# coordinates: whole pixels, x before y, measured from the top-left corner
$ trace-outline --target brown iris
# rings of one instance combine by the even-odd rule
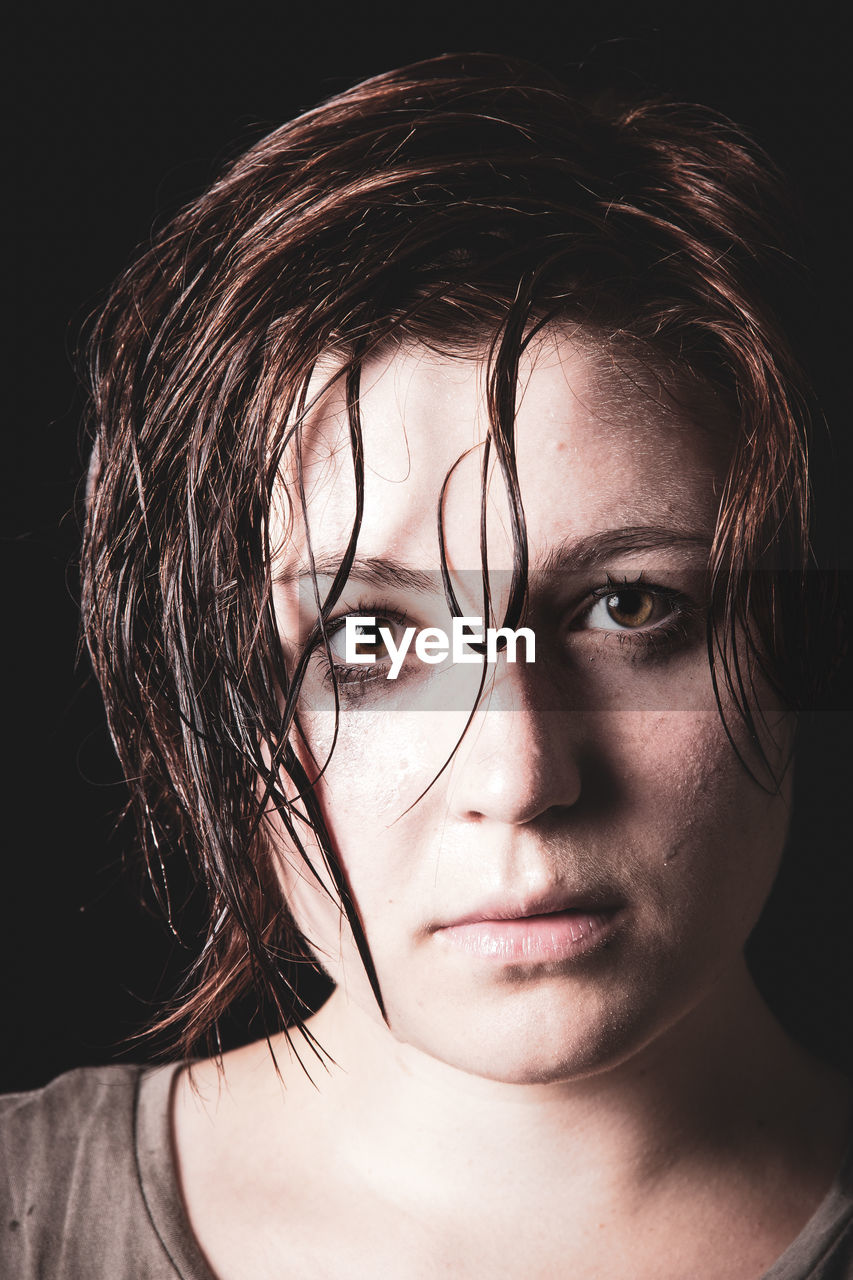
[[[649,619],[654,611],[655,599],[651,593],[633,588],[626,588],[609,595],[605,598],[606,607],[611,618],[622,627],[637,628],[643,626]]]

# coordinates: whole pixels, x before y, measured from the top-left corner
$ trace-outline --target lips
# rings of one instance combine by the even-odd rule
[[[504,900],[484,905],[436,929],[437,936],[443,943],[476,957],[501,962],[542,964],[579,958],[603,945],[614,930],[624,914],[625,901],[611,893],[587,893],[572,895],[561,892],[521,903]]]
[[[493,899],[458,917],[438,925],[437,928],[450,928],[491,921],[502,922],[568,913],[584,913],[591,914],[604,913],[624,906],[624,898],[609,889],[573,892],[557,888],[544,894],[515,901],[508,896]]]

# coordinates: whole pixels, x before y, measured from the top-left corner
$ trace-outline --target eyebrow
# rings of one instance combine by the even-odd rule
[[[700,550],[710,554],[713,537],[706,532],[652,525],[633,525],[592,534],[576,539],[566,539],[550,551],[535,572],[545,574],[568,568],[579,570],[593,568],[616,555],[650,551],[685,550]]]
[[[543,563],[531,571],[531,576],[544,576],[568,569],[581,571],[596,567],[616,555],[649,551],[682,550],[699,550],[710,553],[712,538],[708,533],[650,525],[632,525],[568,539],[549,551]],[[375,586],[401,589],[425,594],[435,591],[438,570],[427,571],[417,570],[391,557],[362,556],[356,555],[348,578]],[[318,555],[313,563],[316,576],[334,578],[344,559],[339,554]],[[275,585],[285,585],[311,577],[311,571],[285,567],[274,576]]]

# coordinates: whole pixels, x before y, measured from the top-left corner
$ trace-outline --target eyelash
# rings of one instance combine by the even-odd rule
[[[669,649],[675,641],[688,639],[691,624],[702,612],[691,599],[675,589],[663,587],[647,581],[642,572],[636,578],[630,579],[626,576],[620,579],[607,575],[607,584],[591,592],[591,601],[578,616],[582,617],[588,615],[597,603],[622,590],[639,588],[670,607],[671,613],[659,622],[638,629],[589,629],[601,637],[606,644],[615,641],[621,645],[639,646],[653,653],[661,653]]]
[[[606,584],[589,593],[588,602],[573,618],[573,622],[588,615],[597,603],[622,589],[642,587],[644,591],[670,606],[671,614],[658,623],[633,630],[590,628],[589,632],[607,643],[617,642],[621,646],[629,645],[639,657],[643,650],[652,655],[666,653],[677,641],[687,639],[690,621],[700,613],[693,602],[681,592],[648,582],[642,573],[636,578],[615,578],[608,574]],[[333,688],[336,683],[339,693],[346,701],[355,701],[364,696],[370,685],[385,680],[380,663],[378,672],[375,665],[349,665],[332,661],[319,643],[315,652],[321,662],[323,682]],[[330,618],[327,625],[327,634],[329,638],[342,629],[348,616],[372,616],[393,622],[403,628],[411,623],[408,613],[374,605],[365,605],[358,609]],[[571,625],[570,631],[581,630]],[[398,683],[403,679],[402,671]]]

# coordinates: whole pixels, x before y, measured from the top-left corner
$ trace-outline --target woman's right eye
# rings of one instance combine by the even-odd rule
[[[380,630],[387,632],[396,645],[399,641],[404,628],[402,622],[393,617],[373,615],[373,624],[361,623],[357,629],[353,653],[360,658],[373,658],[374,662],[379,663],[392,660],[392,656]],[[348,655],[346,639],[347,631],[346,625],[347,617],[335,620],[335,629],[328,634],[329,651],[335,664],[339,666],[347,666],[352,664],[353,648]],[[348,615],[352,618],[361,615]]]

